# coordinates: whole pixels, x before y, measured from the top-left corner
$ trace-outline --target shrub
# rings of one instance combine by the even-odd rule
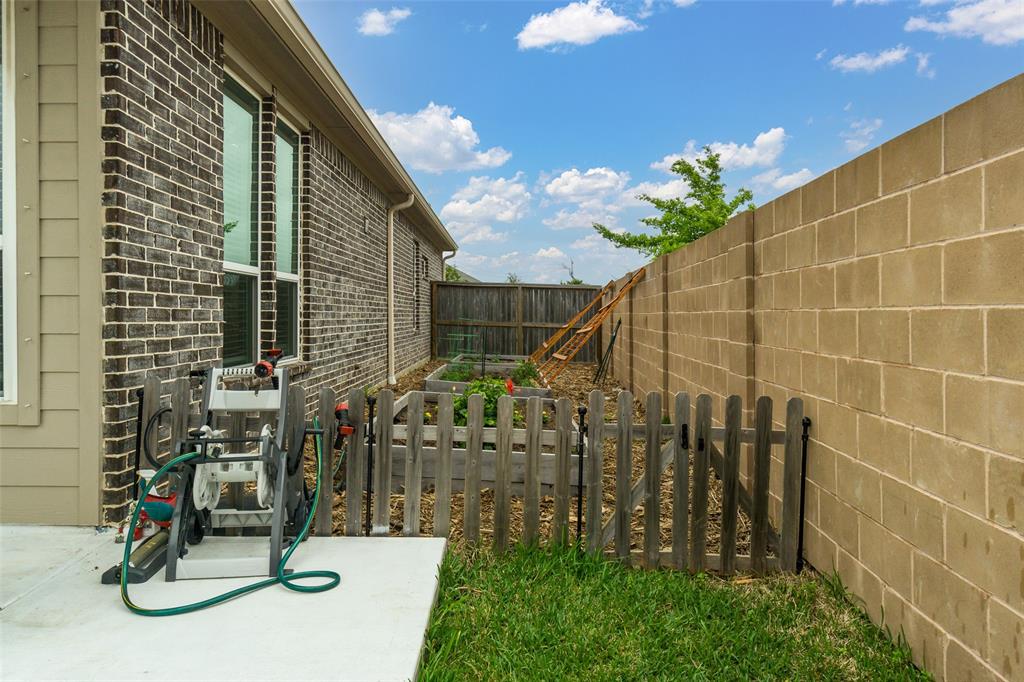
[[[459,363],[449,364],[445,372],[441,375],[440,379],[444,381],[462,382],[469,381],[473,376],[473,367],[469,363],[461,362]]]
[[[484,426],[493,427],[497,424],[497,402],[500,397],[509,394],[504,382],[501,378],[485,377],[471,381],[461,395],[455,396],[453,403],[455,425],[466,426],[468,417],[468,396],[475,394],[482,394],[484,402]]]
[[[511,371],[510,376],[515,384],[521,386],[535,386],[540,374],[535,364],[528,360],[522,360],[516,364],[515,368]]]

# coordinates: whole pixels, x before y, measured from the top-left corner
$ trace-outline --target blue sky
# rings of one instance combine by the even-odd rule
[[[578,277],[599,284],[645,262],[636,252],[612,249],[589,227],[593,221],[633,231],[651,208],[633,198],[642,191],[661,196],[686,194],[685,186],[665,169],[667,161],[711,144],[722,154],[729,188],[748,187],[761,204],[1024,70],[1024,0],[781,2],[719,2],[664,0],[553,2],[341,2],[297,0],[299,12],[461,246],[453,263],[482,280],[501,280],[511,271],[530,282],[557,282],[567,278],[571,258]]]

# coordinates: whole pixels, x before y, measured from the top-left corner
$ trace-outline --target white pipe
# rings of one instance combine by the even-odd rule
[[[395,331],[394,292],[394,216],[399,211],[411,207],[415,200],[415,194],[409,194],[406,200],[398,204],[392,205],[387,212],[387,347],[387,367],[388,383],[393,384],[397,383],[395,371]]]

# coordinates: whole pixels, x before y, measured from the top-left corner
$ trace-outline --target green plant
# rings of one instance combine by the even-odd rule
[[[493,427],[497,425],[497,405],[499,397],[509,394],[504,382],[501,378],[487,377],[475,379],[469,383],[461,395],[455,396],[453,403],[455,425],[466,426],[468,417],[468,400],[470,395],[479,394],[483,396],[484,406],[484,426]]]
[[[444,278],[446,282],[458,282],[463,281],[461,272],[454,266],[447,264],[445,266]]]
[[[647,256],[657,256],[669,253],[721,227],[744,203],[748,209],[753,208],[751,191],[742,187],[730,201],[726,199],[725,186],[721,179],[720,156],[705,145],[702,156],[691,163],[681,157],[670,169],[687,180],[688,191],[685,197],[661,199],[643,193],[636,198],[651,204],[660,211],[661,215],[640,219],[643,224],[656,230],[656,234],[642,233],[616,232],[600,224],[594,224],[594,229],[617,247],[634,249]]]
[[[474,370],[471,364],[463,362],[449,364],[445,372],[441,375],[440,379],[444,381],[463,382],[469,381],[473,376]]]
[[[539,372],[535,364],[528,360],[520,360],[510,373],[510,377],[515,385],[522,386],[535,386],[536,382],[539,378]]]

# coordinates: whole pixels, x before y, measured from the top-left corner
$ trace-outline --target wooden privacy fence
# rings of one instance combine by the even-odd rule
[[[484,348],[489,355],[528,355],[593,299],[602,288],[591,286],[481,283],[432,282],[432,320],[431,329],[432,349],[434,357],[447,357],[458,351],[481,352]],[[576,359],[587,362],[597,361],[601,340],[595,337],[584,348]],[[464,334],[478,335],[469,348],[457,342],[450,343],[451,337]],[[581,327],[589,318],[588,314],[578,322]]]
[[[688,393],[676,394],[664,424],[656,419],[663,414],[661,394],[651,392],[646,397],[647,424],[633,424],[633,396],[624,390],[618,394],[616,422],[605,422],[605,394],[591,391],[587,409],[577,411],[568,399],[544,402],[539,396],[523,399],[522,424],[517,423],[516,399],[505,395],[498,400],[495,426],[484,426],[484,396],[473,395],[468,398],[466,426],[455,426],[452,394],[413,392],[396,401],[389,390],[381,391],[376,401],[373,460],[367,458],[364,392],[355,389],[349,395],[350,415],[356,430],[346,460],[345,535],[360,534],[368,465],[372,467],[372,533],[389,533],[391,491],[404,493],[402,535],[419,536],[421,490],[434,488],[433,535],[447,538],[451,530],[452,490],[464,491],[463,536],[470,543],[480,542],[480,490],[494,490],[493,545],[500,552],[509,546],[511,499],[523,498],[522,543],[540,542],[541,507],[551,512],[550,541],[565,544],[571,539],[570,507],[581,502],[577,479],[582,454],[585,538],[578,538],[590,552],[610,552],[623,561],[692,571],[749,572],[797,571],[801,544],[806,431],[810,423],[804,418],[802,399],[792,398],[786,405],[785,430],[773,429],[773,401],[765,395],[757,400],[753,428],[742,428],[742,401],[737,395],[727,398],[721,426],[712,426],[712,397],[700,394],[692,407]],[[718,553],[707,553],[710,475],[722,481]],[[663,549],[661,539],[661,479],[672,468],[671,546]],[[779,525],[773,524],[768,511],[774,447],[782,449]],[[614,506],[606,520],[603,500],[605,480],[604,441],[614,440]],[[317,514],[317,534],[330,534],[333,485],[325,488]],[[334,393],[322,390],[320,417],[329,434],[334,428]],[[750,554],[736,553],[740,510],[750,519]],[[640,550],[631,547],[632,515],[643,506],[643,538]],[[643,472],[633,481],[633,441],[644,440]],[[740,477],[740,446],[749,445],[751,472],[747,484]],[[436,400],[436,424],[424,424],[425,400]],[[395,415],[404,412],[406,424],[395,424]],[[554,411],[546,426],[542,415],[549,409]],[[325,470],[331,470],[333,453],[325,459]],[[592,418],[574,422],[586,412]]]

